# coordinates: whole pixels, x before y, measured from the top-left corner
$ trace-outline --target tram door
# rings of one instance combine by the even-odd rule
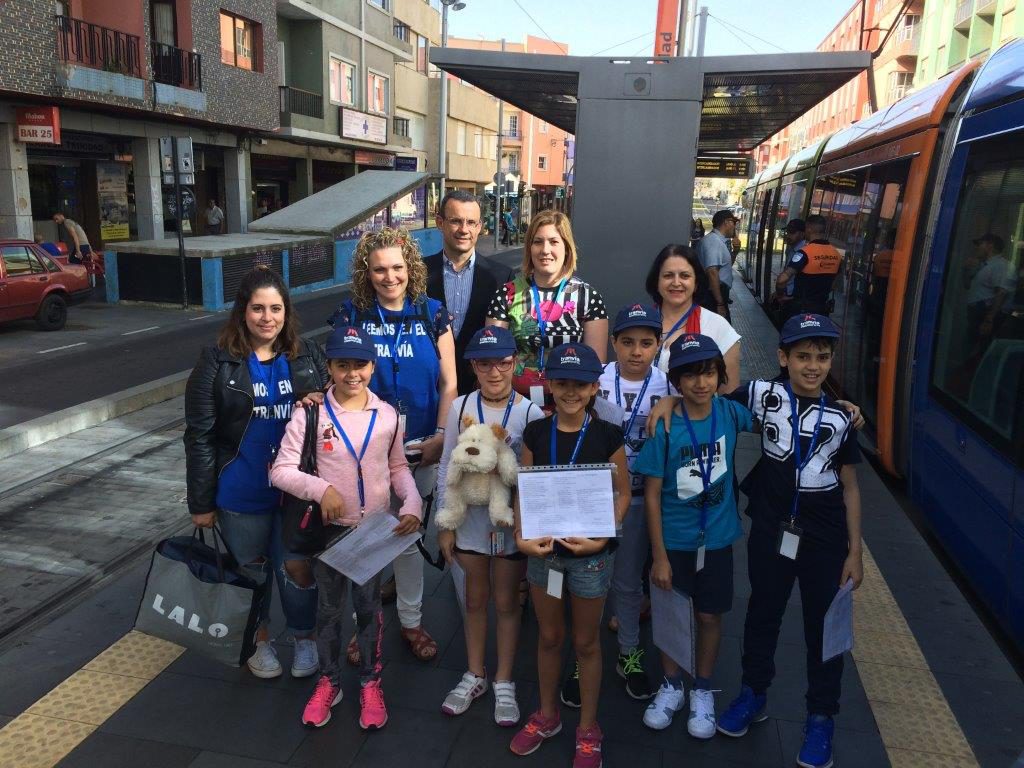
[[[768,255],[771,223],[771,213],[774,206],[776,189],[774,185],[766,187],[761,194],[756,209],[758,218],[754,276],[754,290],[756,297],[766,304],[771,294],[765,291],[766,275],[770,275],[771,267]]]

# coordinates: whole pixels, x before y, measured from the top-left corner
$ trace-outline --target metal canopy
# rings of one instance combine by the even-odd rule
[[[703,90],[698,153],[749,152],[869,66],[869,52],[841,52],[708,57],[699,60],[703,78]],[[687,74],[677,64],[694,59],[621,59],[493,52],[434,47],[430,52],[431,62],[453,75],[570,133],[575,133],[581,77],[596,66],[616,65],[624,72],[659,68],[679,69],[679,76]],[[659,99],[657,92],[647,97]]]

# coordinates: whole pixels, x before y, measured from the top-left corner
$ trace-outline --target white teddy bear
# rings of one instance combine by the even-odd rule
[[[516,481],[518,468],[517,457],[505,440],[507,433],[500,425],[478,424],[467,416],[463,423],[468,425],[460,435],[449,460],[443,504],[436,519],[439,528],[453,530],[459,527],[466,517],[467,505],[487,505],[491,522],[495,525],[510,526],[514,525],[514,514],[509,502],[509,490]]]

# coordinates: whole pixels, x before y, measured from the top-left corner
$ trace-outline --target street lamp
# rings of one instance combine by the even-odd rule
[[[440,71],[440,111],[438,173],[440,177],[440,194],[442,198],[445,191],[445,180],[447,168],[447,129],[448,81],[446,72]],[[447,48],[448,36],[448,11],[450,7],[456,12],[466,7],[465,3],[460,0],[441,0],[442,6],[441,49]]]

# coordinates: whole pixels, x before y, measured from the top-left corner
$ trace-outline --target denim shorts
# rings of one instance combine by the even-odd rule
[[[582,598],[602,598],[606,596],[610,587],[614,562],[614,554],[607,551],[581,557],[571,557],[560,555],[552,555],[546,558],[528,557],[527,577],[530,583],[541,588],[546,588],[548,583],[548,569],[555,568],[564,572],[564,587],[571,595]]]

